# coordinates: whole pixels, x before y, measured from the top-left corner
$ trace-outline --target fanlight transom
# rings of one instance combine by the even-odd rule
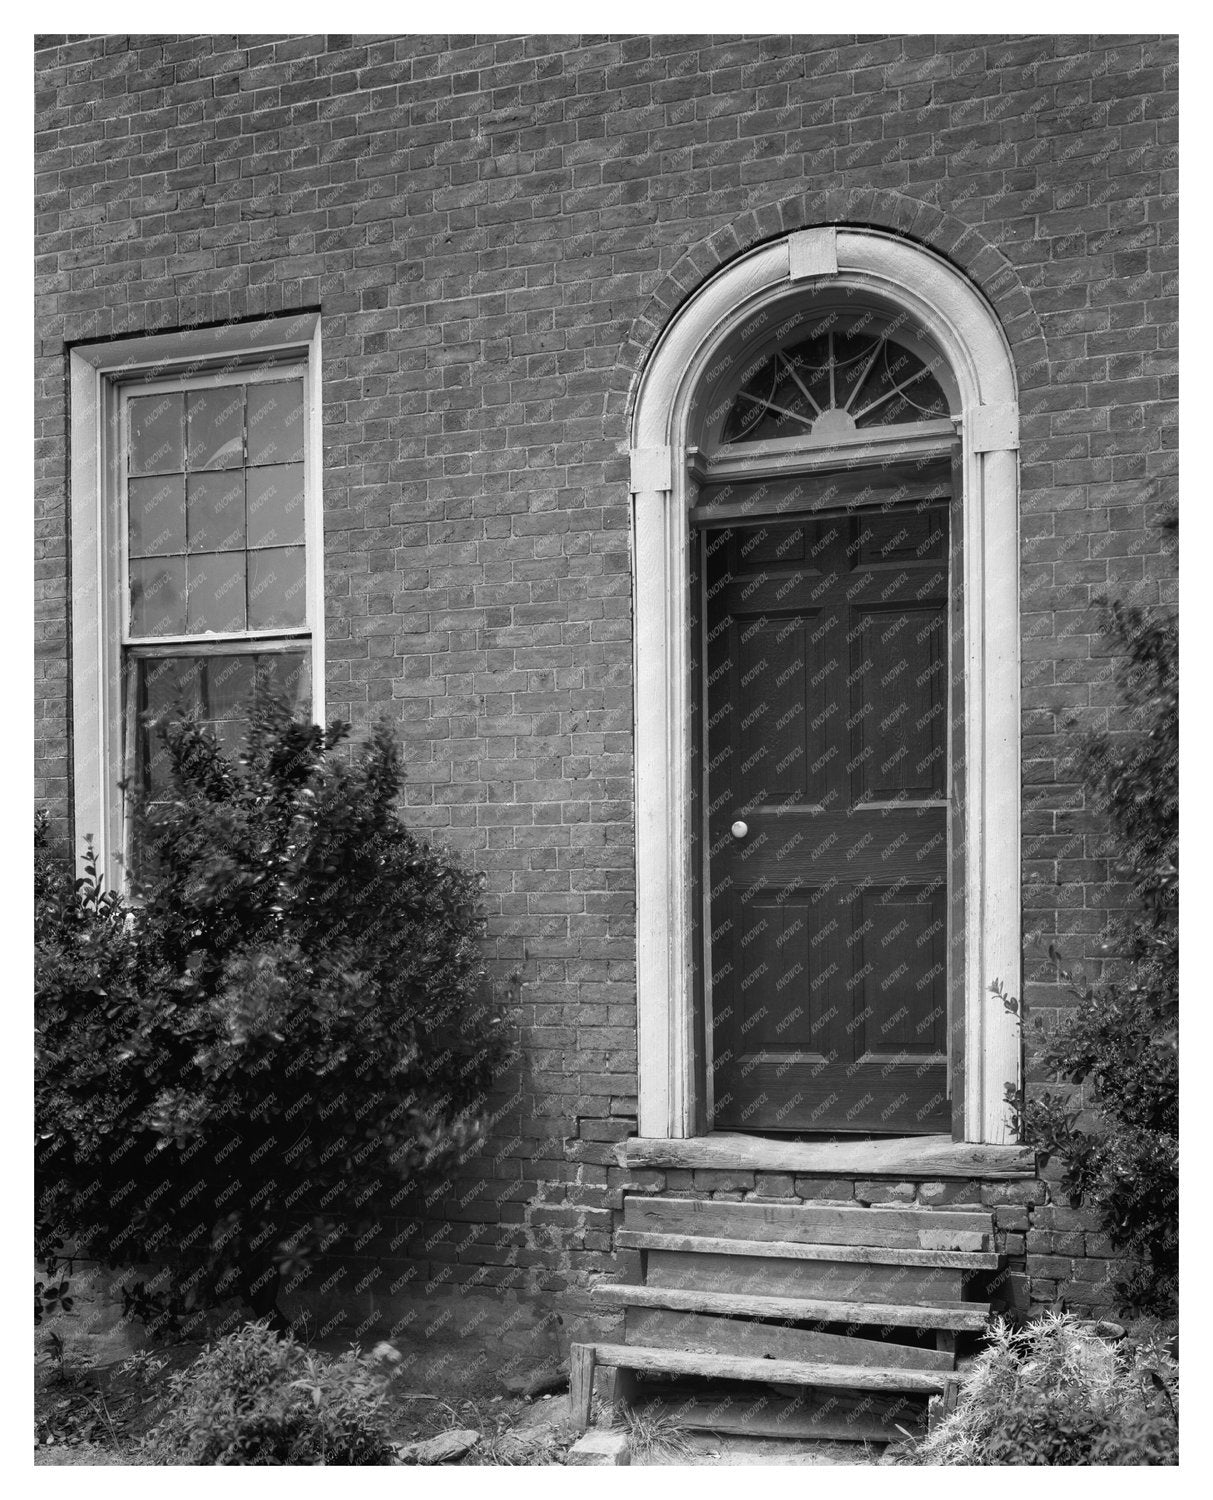
[[[914,351],[891,331],[862,320],[855,324],[820,328],[799,340],[771,348],[746,368],[721,430],[720,439],[725,445],[808,436],[817,441],[841,440],[858,431],[948,417],[950,405],[935,372],[944,367],[940,358]]]

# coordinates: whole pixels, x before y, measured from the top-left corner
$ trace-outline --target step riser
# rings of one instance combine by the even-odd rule
[[[941,1211],[818,1207],[765,1202],[736,1203],[707,1200],[641,1198],[632,1195],[625,1200],[625,1230],[731,1238],[848,1245],[905,1250],[985,1251],[990,1248],[993,1227],[991,1214]]]
[[[749,1318],[819,1327],[826,1324],[844,1325],[834,1331],[849,1333],[858,1328],[888,1330],[893,1328],[980,1331],[987,1325],[988,1309],[979,1304],[932,1307],[921,1304],[870,1303],[699,1290],[683,1287],[637,1286],[618,1283],[599,1283],[592,1289],[596,1302],[615,1307],[661,1308],[735,1318]]]
[[[907,1431],[917,1434],[926,1430],[926,1397],[909,1395],[888,1397],[867,1393],[858,1397],[838,1392],[809,1391],[792,1398],[765,1393],[748,1395],[732,1392],[721,1399],[686,1385],[668,1386],[652,1387],[652,1398],[643,1384],[637,1388],[635,1403],[642,1409],[650,1398],[658,1400],[660,1410],[684,1429],[746,1436],[809,1440],[889,1443],[903,1440]]]
[[[900,1369],[951,1370],[953,1363],[951,1355],[935,1349],[922,1349],[900,1343],[820,1333],[752,1321],[654,1309],[627,1308],[625,1319],[625,1339],[628,1344],[700,1353]]]
[[[835,1301],[945,1304],[963,1301],[963,1272],[944,1268],[888,1266],[647,1250],[646,1285],[678,1287],[694,1290],[829,1299]]]
[[[946,1267],[964,1271],[995,1270],[1001,1263],[994,1252],[961,1252],[938,1250],[879,1248],[857,1245],[828,1245],[781,1240],[743,1240],[737,1238],[639,1232],[620,1230],[616,1236],[617,1249],[665,1250],[768,1257],[809,1261],[822,1261],[891,1266]]]

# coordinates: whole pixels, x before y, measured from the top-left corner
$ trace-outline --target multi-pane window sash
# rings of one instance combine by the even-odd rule
[[[154,800],[166,785],[165,751],[148,722],[168,709],[186,712],[210,727],[227,750],[236,749],[247,726],[247,708],[255,692],[272,689],[304,714],[310,710],[312,609],[307,567],[309,458],[306,365],[295,358],[188,377],[125,384],[120,394],[120,491],[122,686],[126,769],[134,785]]]

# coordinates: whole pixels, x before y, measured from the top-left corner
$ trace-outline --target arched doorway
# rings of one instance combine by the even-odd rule
[[[1019,823],[1016,415],[1011,359],[989,306],[960,274],[931,253],[877,232],[828,228],[793,235],[734,262],[693,296],[666,331],[644,373],[634,414],[632,476],[636,591],[638,976],[641,1136],[687,1137],[712,1131],[930,1133],[995,1144],[1010,1139],[1004,1093],[1019,1080],[1018,1021],[988,989],[996,978],[1019,993]]]

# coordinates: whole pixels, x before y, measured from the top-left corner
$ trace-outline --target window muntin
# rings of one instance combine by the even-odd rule
[[[955,379],[936,342],[910,314],[858,299],[801,309],[779,323],[759,313],[715,351],[691,407],[691,426],[700,471],[730,478],[796,456],[817,465],[825,456],[846,451],[847,460],[880,461],[892,448],[952,441],[960,405]]]
[[[870,319],[827,323],[766,350],[748,363],[725,417],[720,440],[726,445],[800,437],[835,440],[861,430],[948,417],[948,400],[936,376],[936,361],[906,346],[889,327],[872,326]]]
[[[928,363],[888,334],[833,327],[794,344],[771,349],[737,392],[721,433],[725,444],[759,441],[802,435],[834,438],[862,429],[948,416],[947,400]]]

